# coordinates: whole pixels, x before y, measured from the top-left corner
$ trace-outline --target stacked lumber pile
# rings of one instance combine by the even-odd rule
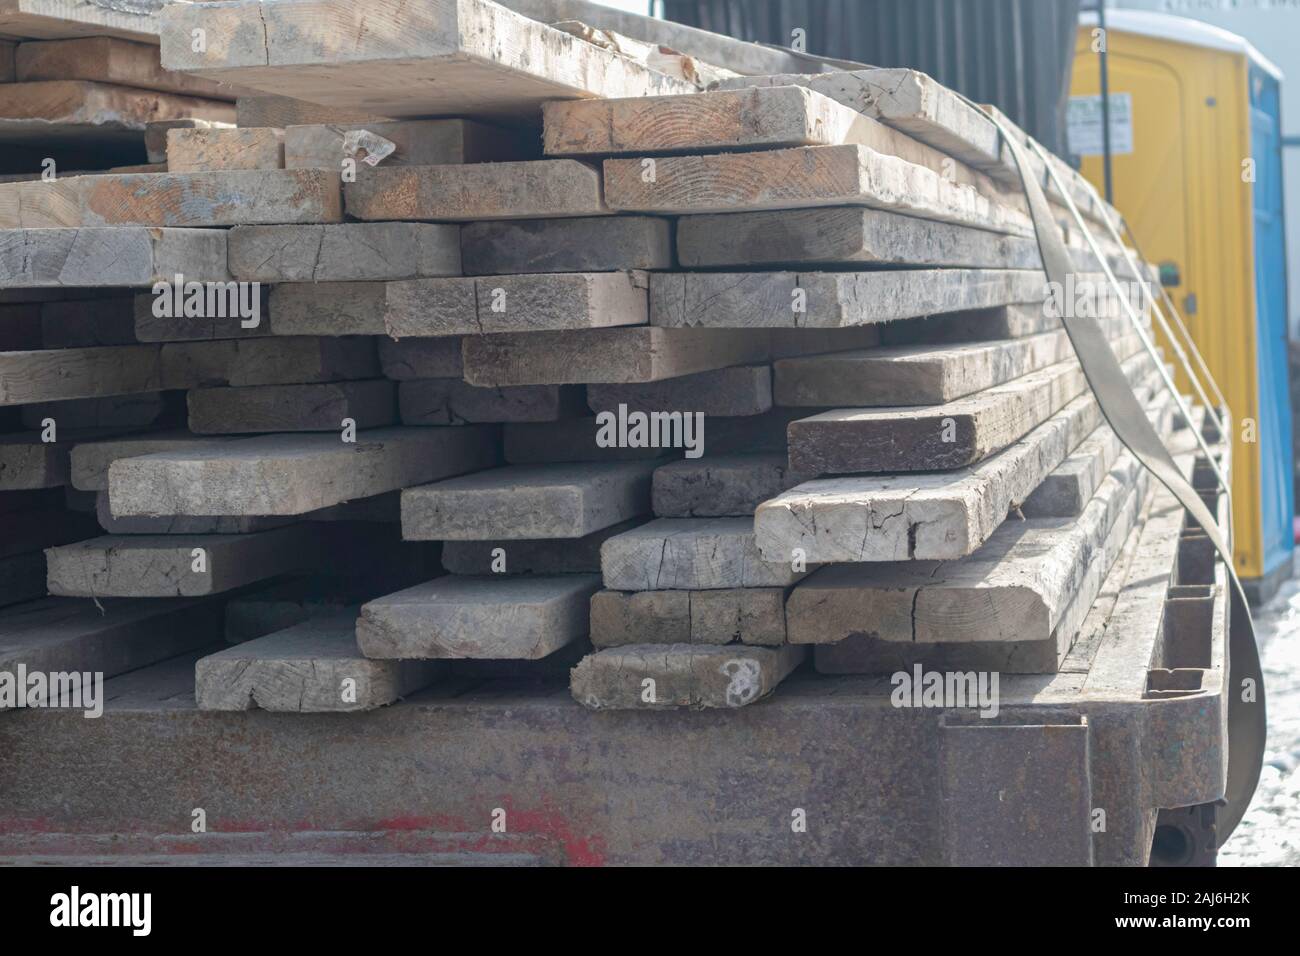
[[[124,4],[93,0],[5,0],[0,3],[0,182],[48,179],[96,171],[165,171],[165,138],[168,128],[232,127],[235,119],[234,92],[217,83],[162,68],[158,32],[163,1]]]
[[[345,712],[380,707],[447,677],[569,679],[574,699],[592,709],[730,708],[761,700],[793,672],[886,673],[915,663],[1035,674],[1059,671],[1123,549],[1138,539],[1150,501],[1147,478],[1105,425],[1046,292],[1034,235],[1014,166],[990,116],[912,71],[739,76],[752,63],[709,63],[582,25],[556,29],[484,0],[410,5],[360,31],[360,10],[336,0],[171,6],[161,17],[162,64],[186,83],[222,82],[243,90],[237,125],[171,129],[166,169],[0,185],[1,400],[14,416],[0,442],[0,514],[12,569],[0,574],[0,663],[30,657],[113,674],[207,647],[195,666],[199,708]],[[1180,423],[1129,320],[1112,309],[1101,320],[1130,381],[1164,434]],[[1065,195],[1038,165],[1084,282],[1101,270],[1065,208],[1068,199],[1095,221],[1100,201],[1061,163]],[[227,291],[241,313],[188,302],[174,277]],[[1121,249],[1101,244],[1111,266],[1122,270]]]

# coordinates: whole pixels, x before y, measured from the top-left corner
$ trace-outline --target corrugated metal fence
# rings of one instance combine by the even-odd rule
[[[666,18],[748,40],[789,46],[794,29],[805,30],[807,53],[886,67],[905,66],[920,70],[980,103],[992,103],[1052,150],[1065,155],[1064,116],[1080,0],[663,0]]]

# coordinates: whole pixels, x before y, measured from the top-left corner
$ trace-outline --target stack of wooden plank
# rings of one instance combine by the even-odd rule
[[[910,70],[741,77],[753,65],[638,58],[598,31],[553,28],[485,0],[404,5],[378,22],[341,0],[171,6],[161,17],[162,65],[198,93],[217,81],[244,90],[237,127],[191,125],[166,134],[167,169],[0,184],[1,405],[19,409],[0,441],[0,520],[15,529],[0,634],[31,614],[51,619],[10,650],[72,661],[93,632],[135,628],[130,659],[95,651],[80,666],[128,669],[227,640],[195,665],[199,708],[342,711],[380,707],[446,676],[569,678],[576,701],[594,709],[737,708],[763,698],[799,667],[823,674],[884,673],[913,664],[1047,674],[1060,670],[1121,551],[1140,532],[1149,494],[1145,476],[1103,423],[1044,283],[1034,233],[1013,165],[990,116]],[[1126,373],[1162,433],[1180,423],[1128,316],[1108,307],[1100,318]],[[1085,284],[1102,269],[1064,207],[1073,201],[1094,224],[1104,210],[1074,172],[1053,160],[1064,189],[1037,164]],[[1122,269],[1121,249],[1103,240],[1100,254]],[[85,609],[96,601],[112,610],[98,625]]]
[[[220,84],[162,68],[157,36],[163,2],[124,4],[54,0],[7,0],[0,4],[0,181],[45,180],[103,169],[165,170],[163,143],[167,128],[231,126],[235,121],[234,93]]]

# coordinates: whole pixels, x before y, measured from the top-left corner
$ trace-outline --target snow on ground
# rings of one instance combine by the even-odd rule
[[[1248,812],[1217,858],[1220,866],[1300,866],[1300,579],[1291,579],[1271,602],[1256,611],[1254,618],[1260,644],[1267,696],[1269,738],[1259,786]]]

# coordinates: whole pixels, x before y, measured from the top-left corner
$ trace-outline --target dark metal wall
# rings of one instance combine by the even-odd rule
[[[808,53],[885,67],[904,66],[920,70],[980,103],[992,103],[1056,153],[1065,155],[1064,116],[1080,0],[664,0],[665,18],[744,39],[789,46],[793,29],[804,29]]]

